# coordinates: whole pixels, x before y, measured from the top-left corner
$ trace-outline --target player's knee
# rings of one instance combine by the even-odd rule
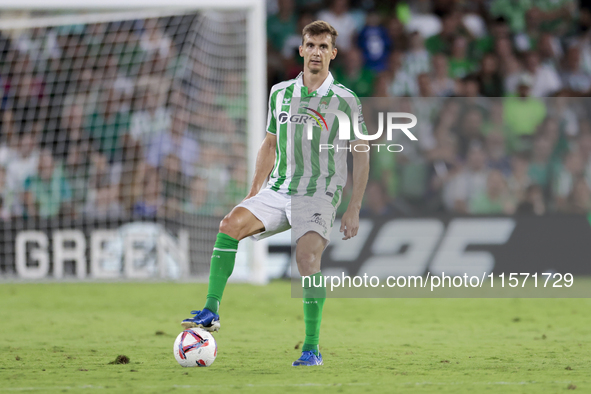
[[[298,267],[301,275],[306,276],[311,275],[319,271],[320,267],[320,256],[313,252],[307,251],[303,251],[298,254],[296,258]]]
[[[223,233],[233,238],[238,239],[240,231],[240,227],[238,221],[230,215],[227,215],[220,223],[219,228],[219,232]]]

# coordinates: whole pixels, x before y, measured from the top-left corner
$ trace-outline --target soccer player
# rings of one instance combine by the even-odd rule
[[[347,131],[349,139],[339,139],[340,122],[335,115],[325,113],[329,109],[338,109],[357,122],[359,133],[367,134],[358,98],[353,92],[337,82],[329,71],[330,62],[337,56],[336,40],[337,31],[325,21],[314,21],[302,30],[302,44],[298,51],[304,59],[304,70],[297,78],[277,84],[271,88],[265,138],[257,156],[255,173],[250,192],[221,222],[212,255],[207,298],[204,308],[199,311],[192,311],[193,317],[182,321],[184,328],[201,327],[209,331],[217,331],[220,327],[218,310],[227,281],[233,270],[239,241],[249,236],[260,239],[292,228],[292,239],[296,240],[296,260],[299,272],[303,276],[303,298],[305,337],[302,356],[291,365],[296,366],[322,365],[323,361],[319,349],[319,332],[326,292],[320,271],[322,254],[328,243],[341,193],[347,179],[347,151],[353,155],[353,190],[349,205],[342,218],[340,230],[346,239],[356,236],[359,226],[359,212],[369,173],[369,148],[363,140],[356,137],[352,127]],[[312,133],[308,134],[308,121],[313,121]],[[268,177],[267,187],[260,190]]]

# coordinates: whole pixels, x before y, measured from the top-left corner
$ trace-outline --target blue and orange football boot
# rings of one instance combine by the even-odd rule
[[[323,361],[322,357],[320,353],[319,352],[317,357],[314,352],[310,351],[303,351],[301,357],[297,360],[292,363],[292,366],[310,366],[323,365]]]
[[[198,327],[210,332],[219,331],[220,327],[220,319],[219,315],[214,313],[208,309],[204,308],[203,310],[195,310],[190,313],[196,316],[190,318],[184,319],[181,324],[185,329]]]

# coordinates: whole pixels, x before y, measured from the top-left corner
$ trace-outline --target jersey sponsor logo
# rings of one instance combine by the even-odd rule
[[[324,126],[328,130],[327,122],[322,115],[318,112],[308,107],[304,107],[305,109],[313,112],[311,115],[310,113],[304,114],[295,114],[291,115],[285,111],[280,112],[277,118],[279,123],[280,124],[284,124],[288,122],[288,121],[293,124],[307,124],[316,125],[321,128]]]
[[[314,114],[312,115],[311,115],[316,121],[318,125],[318,126],[322,128],[320,121],[321,120],[328,131],[328,128],[327,123],[324,117],[317,111],[313,109],[308,107],[303,107],[307,110],[311,111]],[[320,119],[320,120],[318,119],[319,117]]]
[[[282,124],[286,123],[289,118],[289,114],[288,113],[283,111],[279,113],[278,118],[279,123]]]

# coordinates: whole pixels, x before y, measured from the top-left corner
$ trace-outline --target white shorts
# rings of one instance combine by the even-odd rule
[[[336,210],[329,201],[318,197],[292,196],[276,192],[270,189],[264,189],[253,197],[237,205],[247,209],[264,224],[265,231],[251,236],[256,240],[265,238],[292,228],[292,239],[296,241],[309,231],[313,231],[319,234],[329,242],[330,235],[334,222]]]

